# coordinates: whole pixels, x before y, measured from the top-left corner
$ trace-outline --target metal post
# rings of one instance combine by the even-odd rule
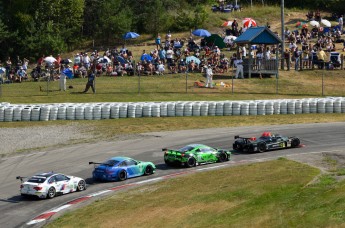
[[[236,76],[233,75],[232,78],[232,94],[234,94],[234,77]],[[233,73],[234,74],[234,65],[233,63],[232,71]]]
[[[188,69],[186,69],[185,73],[186,77],[186,81],[185,86],[186,93],[188,93]]]
[[[322,96],[324,96],[324,87],[323,89],[324,85],[324,80],[323,82],[324,78],[325,72],[325,67],[324,65],[322,72]]]
[[[284,0],[281,0],[281,33],[282,38],[281,53],[283,61],[282,61],[281,65],[281,69],[284,70],[284,59],[285,43],[284,24]]]
[[[140,69],[138,72],[139,75],[138,80],[138,94],[140,94],[140,86],[141,88],[140,82],[141,78]]]
[[[47,75],[47,87],[46,92],[47,90],[47,97],[49,94],[49,88],[50,76],[51,78],[50,72],[48,77]],[[49,72],[48,69],[47,72]]]

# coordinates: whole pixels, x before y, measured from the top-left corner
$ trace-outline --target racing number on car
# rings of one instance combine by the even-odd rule
[[[280,145],[280,147],[284,148],[285,147],[285,143],[283,142],[281,142]]]

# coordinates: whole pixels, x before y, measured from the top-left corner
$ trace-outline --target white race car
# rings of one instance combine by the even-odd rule
[[[48,173],[41,173],[33,176],[25,181],[23,180],[25,177],[18,176],[17,179],[19,179],[23,182],[20,186],[20,192],[22,196],[36,196],[40,198],[52,198],[56,196],[56,195],[60,195],[69,193],[77,191],[82,191],[86,189],[86,183],[84,179],[77,177],[64,175],[59,173],[50,172]]]

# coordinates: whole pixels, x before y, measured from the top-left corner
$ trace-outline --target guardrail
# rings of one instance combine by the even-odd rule
[[[215,116],[262,115],[285,114],[322,113],[345,113],[345,98],[341,97],[331,97],[329,98],[284,99],[282,100],[260,100],[238,101],[186,101],[164,102],[125,102],[103,103],[72,103],[50,104],[20,104],[0,103],[0,122],[29,121],[75,120],[95,120],[125,118],[160,117],[197,116]]]

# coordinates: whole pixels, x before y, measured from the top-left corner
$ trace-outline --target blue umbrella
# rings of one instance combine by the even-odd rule
[[[204,29],[197,29],[196,31],[195,29],[192,33],[193,35],[203,37],[207,37],[211,36],[211,33]]]
[[[194,56],[189,56],[186,58],[186,62],[188,63],[192,61],[190,60],[192,60],[197,64],[199,65],[201,61],[199,61],[201,60]]]
[[[124,34],[123,38],[126,40],[129,39],[133,39],[139,37],[140,35],[134,32],[127,32],[128,33]]]
[[[145,61],[151,61],[152,59],[152,58],[149,54],[145,53],[141,56],[140,60],[141,58],[141,61],[147,60]]]
[[[117,60],[122,64],[124,64],[128,62],[121,56],[117,56]]]
[[[65,74],[69,79],[73,78],[73,73],[71,69],[67,68],[63,70],[63,74]]]

